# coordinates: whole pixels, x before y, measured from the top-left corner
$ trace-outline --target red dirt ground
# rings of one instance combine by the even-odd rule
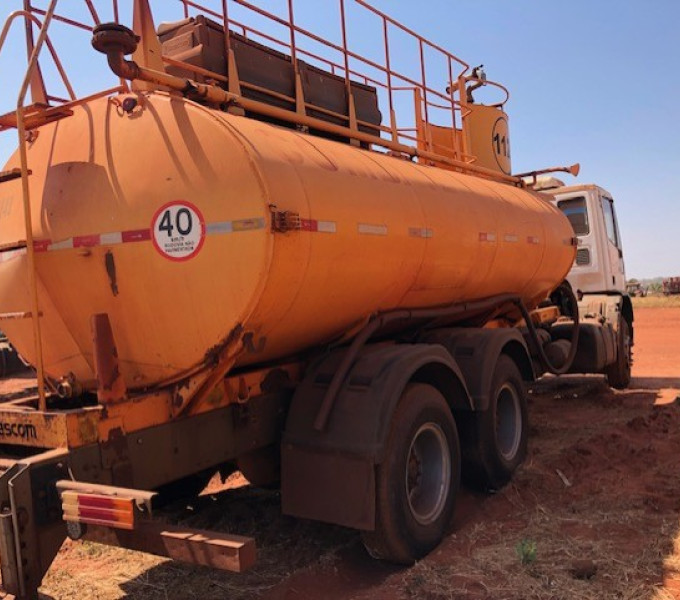
[[[528,458],[511,484],[493,497],[462,489],[452,531],[436,551],[412,568],[404,569],[376,562],[367,556],[355,531],[280,516],[280,495],[248,487],[242,478],[233,477],[226,486],[212,485],[192,506],[178,512],[177,520],[189,526],[212,527],[258,538],[259,564],[248,574],[236,575],[181,565],[127,551],[88,544],[66,543],[44,583],[44,598],[179,600],[189,599],[336,600],[455,600],[544,600],[579,599],[680,600],[680,400],[680,308],[649,308],[636,310],[633,386],[625,392],[610,391],[601,377],[548,378],[535,385],[530,393],[531,440]]]

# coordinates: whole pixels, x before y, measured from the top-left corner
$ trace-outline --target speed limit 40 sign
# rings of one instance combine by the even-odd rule
[[[204,219],[199,209],[191,203],[184,201],[173,201],[161,207],[154,215],[151,228],[153,243],[158,252],[168,259],[175,261],[186,261],[196,256],[203,246],[206,230]]]

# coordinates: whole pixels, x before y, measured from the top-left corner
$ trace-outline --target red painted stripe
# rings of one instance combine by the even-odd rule
[[[78,497],[78,503],[80,507],[83,507],[111,509],[116,506],[113,498],[107,498],[98,496],[80,495]]]
[[[132,242],[146,241],[151,239],[151,233],[150,229],[142,229],[144,230],[139,230],[123,231],[121,235],[123,243]]]
[[[34,248],[35,252],[43,252],[47,251],[48,246],[51,244],[51,240],[35,240],[34,243]]]
[[[77,236],[73,238],[73,248],[86,247],[92,247],[100,245],[100,237],[97,233],[96,235]]]
[[[115,523],[121,520],[122,514],[118,511],[102,509],[88,508],[81,507],[78,512],[80,518],[85,519],[94,519],[112,522]]]
[[[300,219],[301,226],[301,230],[309,232],[318,232],[318,221],[314,220],[306,219]]]

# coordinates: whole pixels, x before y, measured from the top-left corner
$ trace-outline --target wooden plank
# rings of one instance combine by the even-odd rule
[[[181,562],[235,572],[242,572],[252,567],[256,561],[256,547],[254,539],[220,532],[190,529],[153,522],[141,522],[134,531],[116,530],[106,527],[88,525],[85,537],[87,540],[134,550],[169,558]]]

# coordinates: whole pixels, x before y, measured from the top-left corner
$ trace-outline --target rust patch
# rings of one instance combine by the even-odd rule
[[[252,332],[246,332],[243,337],[243,342],[245,350],[250,353],[255,354],[263,352],[266,346],[267,340],[266,336],[260,337],[255,343],[255,334]]]
[[[105,266],[107,274],[109,278],[110,285],[112,293],[114,297],[118,295],[119,291],[117,283],[117,278],[115,262],[113,253],[110,250],[105,253]]]

